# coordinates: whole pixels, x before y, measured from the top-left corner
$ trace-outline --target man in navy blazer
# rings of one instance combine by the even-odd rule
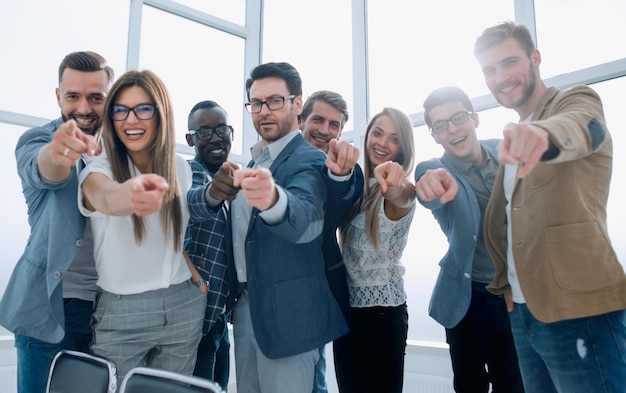
[[[480,122],[469,98],[459,87],[443,87],[433,91],[424,102],[424,118],[434,140],[444,148],[444,155],[418,164],[415,174],[417,195],[421,204],[432,211],[449,243],[449,249],[440,262],[440,272],[430,301],[429,314],[446,329],[446,338],[449,345],[454,377],[455,392],[488,392],[490,383],[494,391],[523,392],[523,388],[504,298],[489,293],[485,288],[494,276],[494,265],[486,249],[483,236],[483,226],[484,214],[493,186],[498,167],[496,148],[500,140],[478,140],[476,129]]]
[[[351,314],[346,269],[337,240],[337,228],[364,190],[363,172],[357,162],[359,154],[359,149],[345,141],[339,141],[343,128],[349,117],[347,104],[341,95],[333,91],[321,90],[311,94],[305,103],[300,117],[301,121],[302,136],[313,146],[326,153],[326,165],[322,169],[328,183],[328,196],[324,208],[323,252],[326,268],[326,275],[331,291],[337,302],[347,323],[351,325]],[[320,358],[316,365],[313,389],[312,393],[328,393],[325,377],[326,366],[325,355],[325,345],[320,350]],[[335,357],[339,354],[334,352]]]
[[[246,84],[249,101],[246,105],[261,140],[250,149],[253,161],[247,168],[230,171],[230,167],[221,167],[210,186],[219,198],[215,199],[206,192],[207,206],[216,206],[221,200],[232,200],[229,215],[231,232],[226,232],[226,243],[230,250],[229,270],[232,290],[228,298],[232,314],[238,392],[287,393],[312,393],[314,366],[319,359],[319,347],[348,332],[348,327],[327,283],[322,248],[325,200],[328,194],[326,180],[321,170],[327,157],[307,143],[299,133],[298,117],[302,109],[302,93],[301,80],[298,71],[288,63],[266,63],[253,69]]]

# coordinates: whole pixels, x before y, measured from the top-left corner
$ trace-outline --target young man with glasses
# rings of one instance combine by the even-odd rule
[[[185,238],[185,248],[192,262],[204,280],[208,282],[209,290],[203,328],[203,335],[198,348],[194,375],[206,378],[216,382],[226,391],[228,387],[230,360],[230,346],[225,303],[229,288],[226,275],[226,254],[224,236],[226,230],[227,202],[218,207],[216,218],[204,221],[190,221]],[[229,173],[238,168],[235,164],[227,161],[233,138],[233,130],[226,111],[215,102],[210,100],[197,103],[191,110],[188,119],[188,133],[186,139],[189,146],[194,147],[196,154],[193,160],[189,160],[193,175],[193,187],[205,186],[211,183],[216,176],[222,176],[225,169]]]
[[[506,297],[520,368],[526,389],[531,392],[624,392],[626,376],[626,276],[613,248],[607,230],[607,202],[612,171],[612,138],[607,128],[600,97],[588,86],[576,86],[563,90],[546,86],[540,75],[541,56],[527,27],[513,22],[505,22],[486,29],[476,41],[474,51],[489,90],[501,105],[514,110],[519,116],[519,122],[506,124],[503,129],[503,141],[497,150],[501,165],[495,181],[494,191],[485,214],[485,242],[496,266],[496,274],[488,289]]]
[[[101,150],[96,138],[102,123],[105,98],[115,75],[104,58],[96,53],[87,51],[70,53],[62,61],[59,68],[59,83],[56,94],[62,117],[46,125],[28,130],[20,137],[15,150],[18,170],[27,204],[31,233],[23,255],[17,263],[0,304],[0,323],[15,334],[15,345],[17,349],[17,381],[19,393],[45,393],[51,362],[59,350],[68,349],[88,352],[91,339],[90,323],[94,299],[97,291],[91,226],[90,221],[80,214],[77,202],[78,174],[88,158]]]
[[[496,148],[500,140],[479,140],[475,131],[479,124],[479,119],[468,96],[458,87],[443,87],[433,91],[424,102],[424,118],[434,140],[444,148],[443,157],[428,160],[417,165],[415,175],[418,200],[425,207],[431,210],[449,240],[449,249],[439,264],[441,268],[431,299],[429,310],[430,316],[445,327],[454,376],[454,388],[456,392],[486,393],[490,391],[524,392],[519,370],[504,297],[491,294],[485,288],[494,277],[494,265],[485,247],[483,235],[483,219],[485,210],[492,191],[498,164]]]
[[[328,285],[322,249],[324,208],[327,195],[326,179],[321,169],[325,164],[325,155],[307,143],[299,132],[298,119],[302,109],[302,82],[296,69],[288,63],[266,63],[253,69],[246,84],[249,101],[245,106],[251,114],[253,123],[261,139],[251,150],[253,160],[247,168],[234,171],[230,179],[215,179],[209,188],[219,190],[217,199],[213,194],[207,195],[207,206],[215,206],[223,200],[232,200],[229,218],[232,232],[227,231],[227,246],[229,250],[230,306],[236,301],[232,307],[238,392],[311,393],[313,387],[314,367],[319,358],[319,347],[348,332],[347,325]],[[234,196],[230,190],[239,191]]]

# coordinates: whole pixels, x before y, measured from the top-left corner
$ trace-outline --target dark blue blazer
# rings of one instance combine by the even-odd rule
[[[327,177],[328,195],[324,208],[323,252],[326,268],[326,276],[332,293],[343,314],[345,320],[350,327],[351,323],[351,316],[346,267],[337,241],[336,231],[342,221],[362,194],[364,187],[363,173],[358,163],[354,168],[351,178],[347,181],[339,182],[332,180],[328,175],[328,171],[325,164],[321,172]]]
[[[449,246],[448,250],[439,263],[441,269],[431,297],[429,308],[429,315],[446,328],[451,328],[457,325],[466,314],[470,304],[471,296],[471,277],[473,260],[480,223],[480,209],[474,191],[462,175],[452,166],[445,166],[440,159],[435,158],[417,165],[415,173],[416,183],[427,170],[445,167],[457,181],[458,187],[458,192],[455,199],[445,204],[441,204],[437,199],[427,202],[418,199],[423,206],[431,210],[448,240]],[[497,158],[496,149],[500,139],[483,140],[479,142],[491,155]]]
[[[260,349],[267,358],[275,359],[286,357],[316,349],[348,332],[348,326],[330,289],[325,274],[324,256],[322,251],[324,207],[327,195],[327,178],[319,171],[325,160],[324,154],[311,146],[298,133],[276,158],[270,167],[275,183],[285,191],[288,199],[287,209],[283,222],[269,226],[260,216],[258,209],[252,209],[245,245],[248,293],[252,325]],[[226,233],[229,261],[228,265],[231,288],[238,288],[232,252],[232,228],[230,224]],[[235,301],[236,291],[231,291],[229,305]]]

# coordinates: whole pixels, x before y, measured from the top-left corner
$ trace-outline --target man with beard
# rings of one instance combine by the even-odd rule
[[[520,123],[508,123],[503,130],[503,141],[498,147],[500,166],[485,217],[485,243],[495,265],[495,276],[488,288],[492,293],[505,295],[521,372],[526,392],[623,392],[626,378],[626,357],[623,352],[626,339],[626,276],[612,246],[607,232],[606,211],[612,168],[612,141],[605,122],[601,100],[595,91],[586,86],[576,86],[562,91],[554,87],[547,88],[539,74],[541,57],[526,26],[505,22],[485,30],[475,43],[474,50],[489,89],[500,104],[517,112]]]
[[[59,68],[59,83],[56,94],[62,117],[46,125],[28,130],[20,138],[16,147],[17,166],[27,204],[31,231],[25,251],[17,263],[0,304],[0,324],[15,334],[15,345],[17,349],[17,380],[19,393],[45,393],[51,363],[58,350],[69,349],[88,352],[91,339],[90,322],[94,298],[97,290],[90,223],[79,213],[77,201],[79,171],[85,166],[85,161],[101,151],[97,136],[102,120],[105,97],[114,78],[114,73],[101,55],[88,51],[70,53],[62,61]]]
[[[185,238],[185,249],[192,262],[209,287],[203,333],[198,349],[194,375],[216,381],[226,392],[229,378],[229,353],[230,347],[226,313],[224,312],[225,302],[229,287],[226,277],[226,259],[224,239],[228,201],[218,208],[216,218],[198,222],[190,221]],[[212,182],[215,176],[223,176],[225,170],[228,174],[239,167],[227,161],[232,142],[233,129],[229,122],[227,112],[214,101],[201,101],[193,107],[188,118],[189,133],[185,135],[188,145],[195,148],[196,155],[194,159],[189,161],[193,174],[193,187],[203,187]]]
[[[329,191],[328,197],[324,207],[323,253],[326,266],[326,276],[331,290],[349,326],[351,322],[349,295],[346,270],[337,240],[337,228],[362,193],[364,182],[362,170],[357,163],[359,152],[356,147],[345,141],[339,141],[343,128],[349,117],[347,104],[341,95],[333,91],[321,90],[313,93],[304,104],[300,118],[302,136],[308,143],[327,154],[326,165],[323,169]],[[320,350],[320,358],[316,364],[313,393],[327,393],[328,389],[325,377],[326,372],[325,345]],[[334,352],[335,359],[343,354]],[[344,363],[335,361],[335,366]]]
[[[325,276],[324,256],[322,252],[324,205],[327,195],[326,179],[321,170],[325,164],[325,155],[307,143],[299,132],[298,117],[302,110],[302,82],[298,71],[288,63],[267,63],[256,66],[245,84],[249,101],[245,106],[261,139],[251,149],[252,161],[247,168],[237,169],[229,176],[215,177],[206,194],[206,212],[197,212],[203,205],[190,199],[190,214],[209,214],[210,207],[219,205],[225,200],[231,201],[226,242],[230,288],[227,304],[232,316],[238,392],[285,393],[311,393],[313,389],[314,368],[319,358],[319,348],[347,332],[348,327],[332,294]],[[219,172],[226,172],[223,164]]]

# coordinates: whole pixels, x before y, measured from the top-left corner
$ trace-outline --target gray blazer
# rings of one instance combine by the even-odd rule
[[[474,191],[461,174],[454,167],[446,167],[439,158],[435,158],[418,164],[415,173],[415,178],[417,182],[427,170],[445,167],[454,177],[458,184],[458,192],[454,200],[442,205],[437,199],[428,202],[417,199],[423,206],[431,210],[448,240],[449,246],[448,250],[439,263],[441,269],[433,291],[429,307],[429,315],[446,328],[451,328],[457,325],[465,315],[469,307],[471,298],[471,277],[473,258],[480,225],[480,209]],[[496,148],[500,141],[498,138],[479,142],[491,154],[497,158]]]
[[[62,119],[58,119],[48,124],[29,130],[20,137],[15,150],[18,170],[28,210],[28,216],[31,232],[23,254],[18,261],[0,303],[0,324],[13,333],[27,336],[50,343],[57,343],[63,339],[65,332],[62,279],[82,244],[86,218],[79,212],[77,203],[78,177],[76,170],[72,170],[66,180],[57,183],[48,181],[40,176],[37,165],[37,157],[40,149],[52,139],[53,132],[63,123]]]

